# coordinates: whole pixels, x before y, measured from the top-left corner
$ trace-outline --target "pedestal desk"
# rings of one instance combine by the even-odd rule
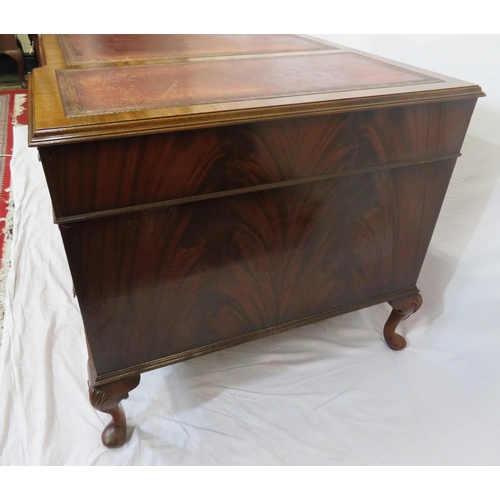
[[[30,110],[29,145],[38,147],[53,204],[54,218],[60,229],[84,323],[88,346],[90,400],[94,407],[112,415],[101,439],[107,447],[121,446],[126,438],[126,420],[120,403],[137,384],[143,372],[339,314],[389,301],[393,308],[383,333],[390,348],[402,349],[407,341],[395,332],[397,325],[420,307],[422,300],[415,284],[477,99],[483,95],[481,87],[309,37],[286,35],[42,35],[38,55],[42,66],[31,73],[29,89]]]

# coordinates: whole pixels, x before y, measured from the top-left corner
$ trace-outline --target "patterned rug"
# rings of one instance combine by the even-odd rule
[[[16,90],[12,91],[0,91],[0,250],[1,254],[0,279],[0,345],[2,336],[5,295],[5,284],[10,266],[10,245],[12,238],[12,206],[10,194],[10,164],[12,156],[13,144],[13,127],[19,125],[27,125],[27,119],[26,104],[27,96],[27,92],[23,90],[21,91]]]
[[[10,159],[12,144],[9,144],[9,134],[10,130],[9,119],[9,114],[11,98],[10,93],[0,93],[0,186],[3,192],[3,187],[6,167],[10,163]],[[5,215],[0,208],[0,217],[5,217]]]

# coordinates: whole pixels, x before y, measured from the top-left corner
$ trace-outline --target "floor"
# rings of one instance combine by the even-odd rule
[[[17,77],[17,74],[0,74],[0,90],[17,90],[22,88]]]

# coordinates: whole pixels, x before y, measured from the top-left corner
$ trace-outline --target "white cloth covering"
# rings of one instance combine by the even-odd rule
[[[489,96],[478,102],[418,283],[424,299],[423,308],[400,327],[410,341],[407,349],[397,353],[388,349],[381,338],[382,327],[391,309],[385,304],[338,317],[144,374],[141,383],[123,404],[130,425],[136,427],[131,439],[122,449],[108,450],[100,443],[100,435],[110,417],[91,408],[87,395],[86,350],[83,328],[57,226],[53,225],[50,200],[36,150],[26,148],[27,127],[16,127],[12,175],[15,215],[12,266],[7,283],[6,313],[0,363],[0,465],[460,465],[500,465],[500,137],[500,66],[498,60],[500,37],[373,36],[328,37],[332,40],[480,84]]]

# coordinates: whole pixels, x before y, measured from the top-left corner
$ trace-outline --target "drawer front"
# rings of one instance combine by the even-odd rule
[[[476,99],[464,101],[456,101],[372,110],[364,112],[361,120],[358,140],[359,152],[356,159],[356,167],[362,168],[395,163],[425,160],[448,155],[459,155],[466,132],[476,103]]]
[[[61,231],[97,373],[104,374],[229,340],[319,314],[328,314],[336,309],[414,286],[416,282],[454,165],[454,159],[440,162],[349,176],[281,188],[81,221],[62,226]]]
[[[249,191],[289,185],[348,173],[353,170],[376,168],[458,154],[475,104],[474,100],[363,111],[354,113],[285,119],[216,128],[39,148],[57,220],[74,217],[84,218],[103,211],[136,209],[144,205],[177,203],[191,197],[211,197],[224,195],[235,190]]]

